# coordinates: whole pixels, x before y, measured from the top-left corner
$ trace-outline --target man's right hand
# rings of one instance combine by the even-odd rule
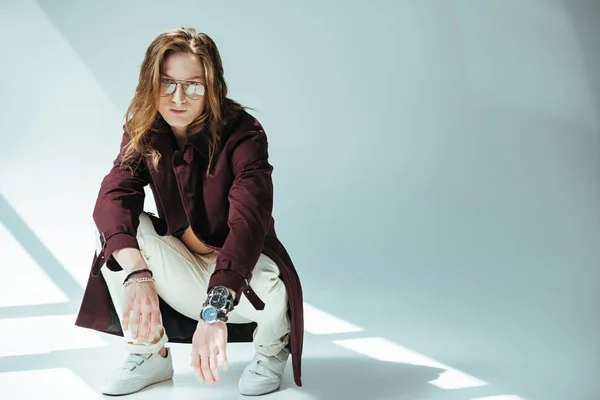
[[[140,343],[146,341],[152,342],[155,338],[157,327],[161,325],[158,296],[153,282],[136,282],[125,287],[124,306],[122,321],[123,330],[129,329],[132,338]],[[132,248],[124,248],[114,252],[113,256],[125,271],[128,273],[138,270],[148,268],[139,250]],[[146,277],[151,277],[148,272],[133,275],[130,279]]]
[[[130,329],[131,337],[141,343],[145,341],[154,342],[157,327],[161,325],[158,296],[153,282],[136,282],[125,287],[125,294],[122,324],[124,330]],[[141,273],[134,275],[131,279],[145,277],[150,277],[150,273]]]

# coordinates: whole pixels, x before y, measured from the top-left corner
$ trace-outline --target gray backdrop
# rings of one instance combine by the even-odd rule
[[[269,135],[275,183],[275,215],[279,235],[291,253],[303,281],[306,300],[317,307],[491,383],[500,389],[533,400],[580,400],[597,398],[600,348],[598,313],[600,238],[600,2],[592,0],[468,1],[178,1],[45,1],[2,1],[1,35],[0,189],[4,224],[16,237],[30,228],[81,285],[85,280],[93,246],[91,213],[98,187],[118,149],[123,115],[133,93],[142,57],[150,41],[164,29],[188,25],[210,34],[220,48],[231,97],[253,108]],[[22,225],[15,223],[16,213],[22,216]]]

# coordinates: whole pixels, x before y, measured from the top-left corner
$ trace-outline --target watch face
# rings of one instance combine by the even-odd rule
[[[220,286],[215,286],[213,289],[213,295],[219,295],[223,297],[227,298],[229,291],[226,287]]]
[[[202,319],[206,322],[213,322],[217,320],[217,309],[211,306],[208,306],[203,309],[202,314]]]
[[[222,309],[226,307],[227,301],[227,297],[222,296],[221,294],[214,294],[210,299],[210,305],[211,305],[218,309]]]

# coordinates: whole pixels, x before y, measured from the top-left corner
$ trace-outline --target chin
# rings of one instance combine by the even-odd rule
[[[165,121],[173,128],[184,128],[188,126],[189,124],[190,123],[186,121],[184,122],[180,120],[171,118],[166,119],[165,117]]]

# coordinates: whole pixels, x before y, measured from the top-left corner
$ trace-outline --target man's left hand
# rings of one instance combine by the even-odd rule
[[[221,321],[209,324],[200,319],[192,339],[192,344],[191,365],[193,368],[196,376],[200,383],[206,382],[211,385],[220,379],[218,367],[218,358],[220,355],[222,371],[227,371],[228,367],[228,362],[226,354],[227,336],[228,333],[226,323]]]

